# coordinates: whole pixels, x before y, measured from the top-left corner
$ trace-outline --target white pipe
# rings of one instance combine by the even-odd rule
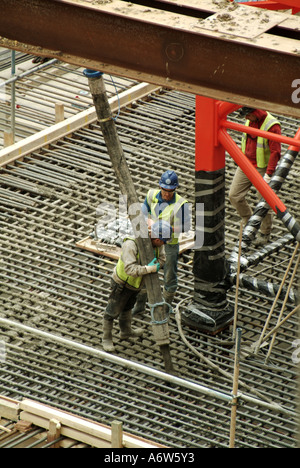
[[[21,324],[4,318],[0,318],[0,324],[7,327],[13,327],[32,334],[37,335],[45,339],[51,340],[85,353],[91,354],[100,358],[105,361],[109,361],[121,366],[135,370],[167,381],[176,384],[186,387],[190,389],[222,400],[228,402],[232,401],[232,397],[210,389],[200,385],[174,376],[138,363],[130,361],[112,354],[103,351],[96,348],[93,348],[74,341]]]
[[[75,342],[71,340],[18,323],[4,318],[0,318],[0,325],[8,328],[13,327],[32,334],[37,335],[43,338],[57,342],[61,344],[98,357],[105,361],[109,361],[121,366],[132,369],[137,371],[166,381],[189,389],[193,391],[230,403],[232,402],[232,396],[208,388],[191,381],[185,380],[177,377],[135,362],[127,360],[106,352]],[[263,407],[293,416],[296,416],[293,412],[288,410],[277,404],[271,404],[248,396],[241,393],[239,393],[238,397],[252,404]]]

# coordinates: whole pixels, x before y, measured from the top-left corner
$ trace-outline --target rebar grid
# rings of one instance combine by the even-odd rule
[[[70,64],[60,62],[47,66],[42,70],[32,71],[36,66],[31,63],[33,56],[17,54],[17,62],[18,68],[16,76],[25,73],[29,73],[15,82],[16,104],[16,142],[48,127],[55,124],[55,107],[56,103],[63,105],[65,119],[89,108],[93,105],[86,80],[82,74],[82,70]],[[3,131],[9,131],[11,124],[11,113],[10,104],[12,96],[11,84],[9,82],[2,90],[0,102],[0,149],[3,145]],[[105,80],[109,97],[133,86],[133,80],[106,75]],[[0,58],[0,85],[8,81],[10,64],[6,51]]]
[[[101,348],[102,318],[108,295],[111,272],[115,262],[75,247],[75,242],[87,236],[94,228],[97,206],[104,200],[119,206],[119,191],[99,128],[93,125],[37,153],[33,154],[1,170],[0,246],[1,254],[0,271],[3,280],[0,291],[1,317],[77,341],[97,349]],[[124,430],[173,447],[227,447],[229,438],[230,406],[219,401],[171,386],[160,380],[117,366],[16,330],[3,327],[0,331],[0,339],[6,342],[7,358],[1,365],[0,394],[14,398],[29,397],[108,424],[116,418],[124,422]],[[181,194],[192,203],[194,195],[194,97],[177,92],[164,92],[123,111],[117,121],[118,130],[141,203],[148,187],[157,186],[160,174],[170,166],[179,173]],[[297,319],[293,316],[280,330],[269,363],[264,362],[265,350],[261,350],[255,358],[246,357],[241,364],[240,379],[260,394],[263,399],[270,399],[288,409],[294,411],[297,368],[292,362],[293,342],[297,337]],[[236,447],[290,447],[294,445],[296,422],[289,417],[251,404],[244,404],[238,408]],[[182,377],[230,394],[232,382],[202,362],[199,357],[183,344],[173,314],[170,319],[171,350],[176,368]],[[243,343],[250,344],[258,339],[274,299],[241,287],[239,294],[239,310],[238,321],[243,330]],[[234,350],[224,342],[231,339],[231,329],[216,337],[211,337],[184,326],[184,334],[193,347],[227,372],[233,374]],[[133,344],[116,341],[117,354],[125,359],[136,361],[158,369],[162,368],[161,357],[152,336],[149,317],[135,318],[135,323],[145,328],[145,337]],[[249,269],[248,274],[279,283],[294,248],[293,242],[288,242],[280,251]],[[176,303],[193,295],[192,250],[182,255],[179,265],[179,287]],[[296,216],[299,210],[297,173],[300,167],[297,163],[281,193],[283,200]],[[228,256],[237,242],[240,221],[227,201],[226,227]],[[300,122],[282,118],[284,132],[297,126]],[[273,235],[276,240],[287,233],[277,220]],[[228,188],[234,171],[234,164],[227,158],[227,184]],[[229,293],[230,301],[234,302],[234,288]],[[287,312],[293,308],[288,303]]]

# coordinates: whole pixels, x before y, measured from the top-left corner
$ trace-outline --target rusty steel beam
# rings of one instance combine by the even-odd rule
[[[242,6],[235,4],[235,8],[245,8],[245,24],[238,24],[238,35],[232,32],[218,32],[211,27],[207,20],[225,14],[224,21],[237,12],[216,7],[217,3],[209,0],[201,1],[202,9],[196,0],[186,0],[181,16],[178,2],[170,0],[139,1],[140,5],[125,1],[114,0],[95,5],[89,1],[45,0],[1,0],[0,33],[0,46],[11,48],[29,53],[57,58],[63,61],[98,70],[221,100],[258,107],[300,118],[300,105],[297,98],[299,94],[293,87],[300,79],[299,32],[300,20],[299,16],[290,24],[290,15]],[[247,11],[259,11],[261,15],[279,15],[261,19],[261,23],[269,24],[272,31],[253,32],[253,37],[243,37],[243,32],[250,25]],[[287,27],[282,27],[287,20]]]

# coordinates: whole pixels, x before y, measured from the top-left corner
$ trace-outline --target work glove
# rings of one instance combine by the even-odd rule
[[[264,176],[264,180],[269,184],[271,180],[271,176],[270,176],[266,173]]]
[[[156,258],[155,258],[145,267],[147,271],[147,273],[155,273],[159,271],[160,267],[160,265]]]

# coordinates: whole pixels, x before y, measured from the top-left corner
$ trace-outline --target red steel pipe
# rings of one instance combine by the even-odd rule
[[[299,4],[299,0],[281,0],[277,3],[283,4],[287,7],[286,8],[298,7],[298,9],[300,5]]]
[[[262,1],[242,2],[242,4],[249,6],[251,6],[268,9],[269,10],[279,10],[292,9],[293,14],[298,12],[300,11],[299,4],[299,0],[280,0],[280,2],[275,1],[271,0],[264,0],[266,1]]]
[[[218,133],[219,141],[221,144],[234,160],[247,176],[252,183],[257,189],[272,209],[276,214],[280,213],[284,213],[287,209],[284,204],[275,193],[244,154],[242,151],[232,139],[224,128],[221,128]]]
[[[262,136],[262,137],[290,145],[296,146],[296,147],[300,148],[300,141],[293,138],[288,137],[270,132],[262,131],[262,130],[247,126],[233,122],[230,122],[226,120],[221,120],[220,126],[225,128],[238,131],[252,135],[257,136]]]
[[[293,151],[299,151],[299,148],[293,144],[293,145],[288,148],[288,150]],[[299,128],[294,138],[295,140],[300,141],[300,128]]]
[[[223,101],[219,101],[217,102],[218,112],[218,118],[220,119],[224,119],[228,116],[227,115],[237,110],[242,107],[242,106]]]
[[[211,172],[217,171],[225,167],[225,149],[219,144],[217,131],[219,127],[218,122],[219,122],[217,106],[220,102],[213,99],[201,96],[196,96],[196,115],[195,138],[195,170]],[[227,103],[224,103],[227,109]],[[232,105],[229,104],[231,109]]]

